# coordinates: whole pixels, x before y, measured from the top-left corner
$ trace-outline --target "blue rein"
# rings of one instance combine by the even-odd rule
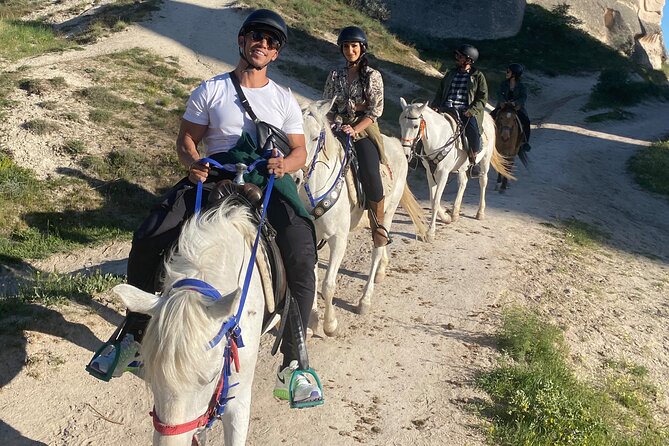
[[[232,372],[232,363],[238,361],[235,357],[237,348],[244,347],[239,322],[241,318],[249,288],[255,263],[258,246],[266,216],[266,212],[275,181],[275,174],[270,174],[265,192],[260,220],[247,268],[238,309],[236,313],[223,323],[218,333],[207,345],[208,350],[216,347],[225,336],[226,344],[224,354],[224,364],[220,375],[223,383],[217,396],[216,401],[206,427],[210,428],[216,419],[220,417],[224,412],[227,402],[234,397],[228,398],[229,389],[239,383],[229,384],[229,378]],[[218,290],[206,282],[198,279],[186,278],[173,283],[172,289],[183,288],[191,291],[195,291],[216,301],[223,297]],[[204,158],[199,161],[210,163],[220,169],[236,173],[236,166],[231,164],[223,165],[210,158]],[[195,209],[195,216],[199,215],[201,206],[202,182],[198,182]],[[245,170],[250,173],[259,164],[268,160],[260,158]]]

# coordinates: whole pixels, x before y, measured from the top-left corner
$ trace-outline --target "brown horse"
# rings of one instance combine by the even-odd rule
[[[522,130],[521,123],[513,106],[509,104],[503,106],[497,111],[495,120],[496,128],[496,147],[498,151],[507,161],[508,165],[512,167],[516,156],[519,155],[523,163],[527,168],[527,159],[525,153],[519,153],[520,148],[525,140]],[[508,186],[508,178],[498,173],[495,190],[504,193]]]

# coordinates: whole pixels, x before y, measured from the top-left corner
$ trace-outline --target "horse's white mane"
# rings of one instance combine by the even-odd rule
[[[178,250],[173,251],[165,263],[165,280],[166,290],[163,296],[164,301],[157,315],[152,318],[142,344],[145,367],[145,378],[148,383],[160,377],[168,383],[182,389],[199,381],[211,379],[200,366],[207,359],[209,352],[204,348],[216,333],[217,325],[213,327],[214,319],[207,311],[207,304],[211,303],[210,299],[196,292],[184,289],[173,291],[169,288],[175,281],[185,278],[201,279],[213,286],[223,295],[237,288],[240,276],[244,274],[242,261],[245,252],[233,252],[234,247],[247,246],[253,243],[256,229],[250,220],[250,214],[246,208],[231,205],[227,200],[218,207],[205,213],[199,218],[191,218],[184,226],[178,241]]]

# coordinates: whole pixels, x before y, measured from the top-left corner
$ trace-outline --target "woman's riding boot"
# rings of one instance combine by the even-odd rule
[[[390,243],[390,238],[389,233],[384,226],[384,219],[385,215],[384,206],[385,196],[380,201],[376,202],[368,200],[368,215],[372,232],[374,247],[382,247]]]

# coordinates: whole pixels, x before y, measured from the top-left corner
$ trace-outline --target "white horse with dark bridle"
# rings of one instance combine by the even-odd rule
[[[245,444],[250,416],[251,392],[260,339],[265,300],[258,268],[253,268],[242,312],[237,312],[243,297],[241,293],[257,230],[247,209],[224,202],[221,206],[189,220],[184,226],[178,242],[178,248],[165,263],[165,290],[162,296],[147,293],[129,285],[119,285],[113,288],[130,310],[150,315],[151,319],[143,340],[141,351],[144,363],[144,379],[150,385],[154,398],[153,421],[154,429],[153,445],[190,446],[194,436],[203,433],[206,427],[220,416],[224,426],[225,446],[241,446]],[[235,334],[237,324],[241,331],[240,337]],[[219,408],[219,403],[224,405],[223,414]]]
[[[428,239],[433,239],[436,233],[436,223],[437,215],[445,224],[459,219],[461,206],[468,179],[467,172],[470,162],[463,146],[457,122],[448,115],[443,115],[431,109],[427,103],[407,104],[403,97],[399,99],[403,110],[399,118],[401,132],[402,144],[408,157],[414,156],[420,158],[426,170],[430,194],[432,214],[428,232]],[[491,165],[504,176],[512,178],[501,156],[495,148],[495,124],[489,113],[485,112],[484,117],[482,139],[482,149],[477,155],[476,159],[480,166],[481,173],[479,178],[480,192],[480,200],[476,218],[480,220],[485,217],[485,194],[488,181],[488,172]],[[451,172],[458,172],[458,191],[450,217],[441,206],[441,198]]]
[[[349,232],[359,224],[365,210],[359,204],[350,174],[345,172],[351,147],[345,148],[332,132],[326,116],[334,101],[313,101],[303,109],[304,129],[308,152],[307,171],[299,191],[304,204],[314,217],[317,239],[326,241],[330,249],[329,263],[322,287],[322,294],[325,301],[325,310],[323,326],[324,332],[329,336],[336,335],[338,323],[332,302],[336,288],[336,277],[345,253]],[[414,223],[418,237],[424,237],[426,228],[423,211],[406,184],[408,164],[400,143],[397,139],[383,135],[388,166],[381,164],[381,177],[384,185],[385,203],[385,227],[390,231],[394,214],[400,202]],[[384,277],[389,258],[386,246],[373,248],[371,269],[362,297],[358,303],[358,313],[366,313],[370,308],[375,282],[380,282]],[[312,325],[316,316],[312,314]]]

